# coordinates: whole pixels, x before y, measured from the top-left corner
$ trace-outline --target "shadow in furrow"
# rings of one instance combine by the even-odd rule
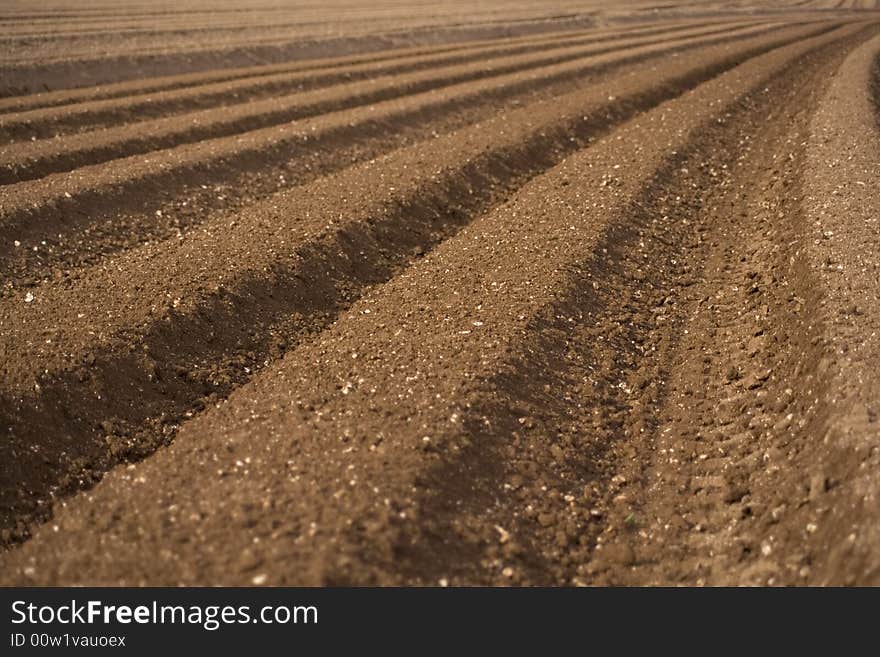
[[[232,80],[221,88],[214,82],[209,83],[203,92],[195,94],[201,86],[185,87],[183,91],[163,98],[146,94],[133,96],[129,103],[118,102],[107,106],[106,101],[87,102],[70,106],[70,111],[35,117],[15,115],[10,118],[0,115],[0,124],[4,133],[0,139],[13,143],[33,138],[40,139],[136,121],[142,121],[221,106],[231,107],[275,96],[326,88],[331,86],[399,74],[420,72],[432,69],[552,50],[567,46],[576,46],[609,42],[609,46],[593,50],[589,54],[601,54],[619,48],[614,42],[625,39],[657,36],[655,40],[645,41],[640,45],[663,42],[662,35],[668,33],[671,40],[682,27],[676,26],[643,31],[632,34],[625,32],[603,36],[590,33],[534,43],[488,45],[478,49],[458,48],[446,55],[442,48],[436,55],[403,53],[397,57],[387,57],[388,61],[368,62],[345,66],[328,67],[315,72],[299,69],[290,72],[272,71]],[[452,83],[456,80],[474,79],[498,74],[504,70],[518,70],[505,67],[501,69],[476,71],[469,76],[437,78],[434,87]],[[354,96],[336,105],[336,109],[391,97],[391,90],[384,93]],[[316,104],[290,113],[275,123],[329,111]],[[550,60],[534,60],[532,66],[565,60],[554,58]],[[401,90],[399,95],[418,92],[419,87],[408,87]],[[706,34],[733,29],[728,26],[707,30]],[[432,88],[428,80],[421,84],[422,90]],[[229,133],[249,128],[232,126]],[[261,125],[270,125],[274,122],[268,117]],[[190,142],[197,138],[197,133],[190,133]],[[748,23],[734,26],[738,28],[756,24]],[[220,135],[207,133],[202,138]]]
[[[158,224],[153,211],[158,203],[188,194],[189,206],[202,209],[192,217],[175,208],[170,212],[188,226],[197,225],[215,209],[229,203],[210,191],[219,184],[247,190],[251,196],[265,196],[287,185],[302,184],[412,143],[423,141],[439,130],[447,132],[478,122],[496,104],[574,81],[577,74],[568,71],[538,79],[524,79],[510,85],[472,95],[441,100],[424,106],[353,124],[341,124],[315,135],[304,134],[281,141],[198,160],[182,166],[164,166],[159,170],[77,193],[70,198],[58,197],[46,205],[9,210],[0,224],[0,274],[27,278],[27,272],[51,270],[71,258],[93,258],[128,248],[133,238],[148,238]],[[653,92],[659,101],[680,94],[689,83],[704,79],[769,49],[835,29],[839,24],[821,26],[806,34],[780,38],[719,61],[708,62],[705,67],[669,84],[669,92]],[[100,245],[91,242],[89,251],[70,253],[64,243],[76,244],[75,236],[100,223],[103,241]],[[589,75],[599,75],[649,58],[644,53],[588,68]],[[709,46],[734,41],[742,37],[730,35],[699,44]],[[692,44],[683,44],[663,52],[665,57],[694,48]],[[46,242],[36,251],[13,247],[16,240],[25,245]],[[283,177],[261,175],[274,166],[284,173]],[[119,214],[126,215],[126,221],[118,221]],[[174,225],[164,236],[181,227]]]
[[[754,56],[781,45],[775,42],[718,62],[627,98],[618,98],[593,114],[535,133],[513,149],[489,151],[442,178],[425,184],[416,197],[403,200],[381,216],[362,219],[299,249],[299,265],[257,275],[233,289],[220,291],[191,314],[179,314],[172,308],[143,335],[119,335],[115,348],[94,353],[72,370],[40,379],[36,395],[25,398],[0,398],[0,428],[6,436],[0,447],[0,538],[5,545],[25,539],[31,522],[49,517],[52,499],[89,487],[115,464],[144,457],[172,439],[178,424],[248,380],[254,371],[329,324],[370,286],[390,279],[411,261],[414,252],[423,253],[499,202],[525,182],[628,119]]]
[[[394,552],[403,580],[432,585],[441,579],[494,584],[507,580],[501,571],[501,564],[514,564],[514,583],[553,585],[585,580],[602,568],[589,565],[598,536],[607,525],[603,517],[612,506],[610,481],[620,458],[638,459],[634,437],[650,436],[660,425],[658,414],[668,394],[663,384],[669,364],[663,357],[672,353],[680,338],[675,327],[686,311],[675,309],[674,290],[690,285],[703,264],[682,257],[703,230],[701,210],[716,191],[713,170],[733,163],[743,128],[767,110],[774,95],[752,90],[724,112],[725,122],[706,124],[646,182],[638,197],[618,213],[586,260],[566,273],[571,286],[527,326],[525,341],[513,346],[514,354],[496,374],[477,386],[462,425],[469,446],[429,470],[416,482],[422,492],[418,526],[405,526]],[[772,78],[777,85],[804,66],[802,60],[782,68]],[[809,57],[813,63],[841,47],[839,41],[817,49]],[[563,500],[564,494],[578,500],[583,514],[574,517]],[[498,540],[498,526],[509,536],[503,543]],[[600,508],[602,514],[592,518],[589,507]]]

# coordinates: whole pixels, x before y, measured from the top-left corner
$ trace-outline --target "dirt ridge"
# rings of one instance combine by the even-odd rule
[[[20,311],[19,299],[12,302],[2,324],[12,328],[3,350],[7,356],[5,394],[18,393],[2,402],[16,437],[5,445],[11,460],[25,460],[25,445],[41,443],[39,437],[62,429],[69,437],[65,443],[44,446],[50,453],[62,447],[65,451],[48,459],[60,469],[48,479],[20,466],[16,472],[32,482],[43,479],[41,496],[33,487],[28,495],[32,505],[60,484],[61,492],[87,484],[120,459],[143,456],[169,440],[179,420],[230,389],[216,381],[249,379],[244,371],[257,369],[279,341],[287,345],[331,320],[363,286],[389,276],[394,260],[410,254],[413,248],[426,249],[527,178],[642,109],[682,91],[731,65],[725,58],[713,64],[702,62],[689,70],[675,62],[647,89],[634,82],[621,84],[613,106],[599,93],[590,98],[580,91],[558,99],[547,122],[533,123],[536,111],[529,106],[508,115],[503,123],[505,134],[499,141],[493,124],[479,126],[427,145],[427,153],[401,153],[400,162],[384,161],[364,168],[368,173],[406,169],[436,153],[456,153],[456,143],[469,145],[456,159],[462,163],[424,181],[394,181],[392,197],[360,209],[371,185],[363,170],[352,170],[316,186],[313,207],[302,201],[304,190],[296,190],[288,211],[295,217],[319,216],[325,199],[348,189],[361,217],[342,221],[332,237],[312,228],[293,259],[274,257],[243,281],[233,265],[217,284],[196,268],[188,273],[173,262],[200,262],[189,257],[178,257],[172,244],[168,265],[179,280],[188,282],[181,290],[152,290],[128,280],[137,263],[115,263],[119,281],[99,275],[81,292],[68,289],[36,289],[37,303]],[[197,241],[185,248],[193,255],[214,250],[212,262],[245,260],[241,246],[208,248]],[[41,326],[65,327],[50,331],[52,350],[65,356],[54,365],[44,357],[45,348],[26,339]],[[239,216],[234,239],[223,229],[223,239],[234,245],[251,243],[255,220]],[[295,309],[303,319],[283,329],[255,331],[251,325],[258,316],[270,326]],[[154,299],[161,294],[167,301],[135,316],[145,329],[132,324],[131,298]],[[52,413],[50,409],[87,408],[95,393],[103,396],[102,406],[86,416]],[[121,302],[88,310],[101,289],[115,289]],[[274,226],[262,239],[267,253],[279,238],[278,220],[266,222],[257,210],[252,217]],[[223,326],[225,338],[194,342],[191,336],[214,335],[216,326]],[[406,236],[399,245],[380,247],[380,243],[401,232]],[[21,525],[18,512],[7,516],[6,525]],[[176,369],[191,372],[182,380],[168,375]],[[278,199],[265,205],[279,219]],[[129,344],[146,344],[146,353],[132,352]],[[110,329],[95,318],[104,313],[120,320],[105,320]],[[5,482],[8,492],[18,489],[18,478]],[[411,223],[421,216],[424,223],[420,234]],[[43,450],[34,466],[45,472]],[[315,286],[333,272],[334,283]],[[352,252],[354,243],[374,256]],[[510,132],[510,125],[524,124],[523,132]],[[443,219],[443,207],[458,206]],[[100,336],[77,344],[85,334]],[[286,234],[280,244],[298,241]],[[199,292],[206,287],[217,287],[213,293]],[[35,400],[25,391],[38,389]],[[158,253],[144,257],[153,264]]]
[[[877,154],[880,150],[880,15],[818,0],[809,7],[598,7],[597,0],[566,0],[538,9],[518,0],[492,0],[467,27],[456,0],[401,18],[399,2],[359,8],[360,25],[327,22],[325,5],[290,18],[281,5],[270,29],[221,1],[216,20],[200,18],[204,0],[143,13],[15,17],[19,0],[10,0],[7,66],[50,43],[69,43],[69,62],[32,61],[51,78],[102,41],[88,21],[118,22],[120,36],[105,39],[104,64],[142,57],[165,35],[168,63],[215,37],[212,57],[294,33],[363,40],[385,19],[400,28],[396,49],[290,62],[228,60],[206,72],[197,57],[174,75],[43,94],[0,101],[5,184],[0,187],[0,519],[0,584],[171,585],[832,585],[875,584],[880,576],[878,382]],[[461,34],[497,21],[480,41],[421,43],[415,35],[431,23]],[[167,30],[187,7],[202,22],[170,38]],[[523,35],[498,38],[522,19]],[[588,14],[590,26],[565,23]]]
[[[496,370],[511,338],[515,346],[528,325],[523,318],[479,331],[493,322],[500,297],[490,292],[494,271],[502,271],[510,290],[504,296],[505,312],[515,317],[521,302],[529,318],[560,292],[558,282],[579,272],[562,268],[578,253],[596,252],[603,222],[583,224],[570,231],[564,223],[547,221],[553,212],[516,214],[518,207],[528,208],[567,178],[579,180],[582,186],[567,185],[556,206],[561,212],[583,189],[596,190],[615,207],[641,190],[640,176],[606,183],[611,167],[593,168],[600,148],[606,158],[650,173],[652,165],[641,147],[624,159],[619,144],[632,144],[616,132],[578,156],[521,188],[514,200],[459,232],[413,266],[358,302],[316,341],[304,344],[233,394],[222,408],[206,412],[187,425],[169,449],[161,451],[132,470],[115,470],[87,496],[95,500],[82,507],[71,505],[59,515],[60,532],[68,540],[65,561],[30,558],[54,534],[46,528],[16,552],[13,569],[27,577],[62,579],[76,572],[105,572],[100,581],[139,581],[188,582],[216,577],[222,568],[228,581],[246,582],[260,575],[263,564],[271,564],[279,582],[395,582],[392,563],[412,522],[424,523],[410,488],[424,483],[419,474],[428,464],[467,448],[472,433],[463,428],[435,437],[429,434],[440,416],[462,414],[459,419],[474,417],[466,404],[484,387],[484,374]],[[163,525],[168,537],[181,530],[195,545],[210,545],[219,520],[248,528],[233,540],[242,546],[209,562],[187,560],[182,546],[174,553],[154,547],[149,536],[136,546],[155,555],[150,563],[134,555],[127,537],[135,527],[125,515],[92,511],[103,504],[120,505],[119,491],[131,486],[142,499],[145,487],[157,486],[156,503],[137,510]],[[834,43],[841,35],[830,35],[780,48],[697,87],[678,102],[703,113],[692,117],[692,130],[703,120],[725,116],[725,103],[717,101],[719,94],[732,100],[764,83],[758,72],[784,71],[784,62],[801,62],[801,56],[822,43]],[[206,475],[204,486],[214,486],[218,466],[223,488],[236,492],[218,508],[178,498],[174,462],[191,464]],[[381,494],[333,497],[354,452],[360,459],[354,471],[359,491],[384,471]],[[652,147],[658,159],[672,138],[686,142],[690,131],[664,122],[665,104],[650,114],[659,133]],[[380,379],[386,381],[384,394],[403,394],[392,417],[358,403]],[[435,287],[437,278],[424,275],[425,270],[442,272],[446,282],[477,298],[446,297],[426,305],[421,289]],[[69,541],[81,526],[101,530],[100,565]],[[549,245],[564,246],[565,256],[530,286],[530,266],[514,266],[548,261],[534,256]],[[549,239],[522,249],[514,235],[497,243],[490,237],[517,230],[533,231],[540,216]],[[392,339],[394,330],[418,328],[423,345],[409,340],[390,352],[368,346],[372,341]],[[393,325],[383,322],[391,309],[381,300],[386,294],[412,305],[412,316],[401,315]],[[326,500],[325,507],[309,511],[295,501],[312,487]],[[290,431],[271,427],[274,421],[300,423],[295,444],[278,441]],[[455,354],[466,358],[450,371],[431,367],[438,357]],[[502,268],[485,267],[485,274],[474,271],[469,250],[477,247],[484,264],[505,262]],[[288,524],[272,525],[276,505],[298,509]],[[388,373],[419,373],[423,360],[416,354],[430,354],[423,376],[397,383]],[[315,380],[301,368],[308,362],[329,368],[327,376]],[[481,351],[477,356],[467,347],[474,338],[460,336],[462,325],[477,333]],[[290,476],[278,489],[275,466],[286,461]],[[422,406],[433,390],[453,406]],[[324,473],[314,472],[313,450],[324,453]],[[357,420],[337,411],[345,408],[365,408]],[[628,132],[644,134],[643,118],[635,118]],[[368,434],[373,426],[386,427],[378,444]],[[370,356],[366,362],[350,357],[352,347]],[[297,581],[283,564],[300,563]],[[388,458],[394,461],[396,477],[388,478]],[[493,578],[511,580],[502,567]],[[229,448],[232,460],[213,450]],[[454,319],[447,329],[441,319],[444,314]],[[250,544],[251,536],[262,536],[260,544]],[[209,445],[198,436],[215,435]],[[377,328],[363,333],[365,322]],[[189,467],[186,476],[201,478]],[[416,415],[407,419],[411,402]],[[482,310],[471,304],[482,298]],[[248,442],[262,434],[266,441]],[[713,98],[711,106],[697,98]],[[110,554],[129,555],[117,561]],[[506,226],[500,234],[493,227]]]
[[[491,112],[488,102],[498,103],[535,87],[545,87],[551,80],[546,77],[538,81],[515,74],[512,86],[506,86],[503,79],[495,92],[484,90],[481,83],[462,83],[456,91],[428,92],[380,104],[388,110],[380,113],[378,105],[336,112],[277,128],[266,128],[228,137],[182,146],[145,157],[133,157],[100,165],[84,166],[71,173],[0,188],[0,207],[6,206],[0,228],[0,254],[7,257],[8,266],[29,268],[35,259],[48,258],[51,265],[53,246],[104,215],[111,214],[113,220],[106,230],[129,233],[132,229],[121,220],[129,216],[140,234],[144,209],[149,224],[162,224],[153,216],[157,205],[170,215],[193,214],[179,206],[163,207],[155,201],[157,195],[199,194],[199,186],[208,191],[189,207],[206,204],[205,210],[217,209],[217,194],[209,193],[219,185],[248,188],[252,185],[289,185],[301,183],[405,144],[414,138],[422,139],[441,128],[429,122],[449,121],[444,131],[474,121],[485,114],[468,115],[467,109],[475,104],[474,112]],[[763,48],[761,37],[755,37],[753,48],[748,40],[733,46],[721,44],[735,61]],[[832,29],[828,25],[798,28],[775,35],[777,44],[804,34]],[[269,164],[288,164],[273,176],[247,176],[251,173],[263,173]],[[607,55],[611,76],[619,57]],[[300,161],[290,162],[293,154],[303,154]],[[12,248],[16,240],[25,248]],[[219,195],[225,206],[227,193]],[[393,117],[394,131],[387,129]],[[44,241],[49,249],[38,249]]]

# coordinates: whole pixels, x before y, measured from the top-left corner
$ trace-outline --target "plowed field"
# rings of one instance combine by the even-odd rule
[[[736,585],[880,584],[880,14],[874,2],[787,2],[604,3],[593,1],[278,2],[34,3],[12,0],[0,14],[0,584],[33,585],[362,585]]]

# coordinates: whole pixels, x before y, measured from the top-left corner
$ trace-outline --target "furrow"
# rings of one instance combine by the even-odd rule
[[[384,61],[401,57],[444,53],[467,47],[474,44],[456,44],[446,46],[394,49],[364,55],[310,60],[301,62],[222,68],[207,71],[133,80],[89,87],[45,92],[23,96],[0,97],[0,113],[14,113],[53,108],[65,105],[75,106],[79,104],[151,93],[158,93],[197,86],[243,79],[249,77],[285,72],[292,73],[298,71],[302,72],[315,69],[325,69],[329,71],[339,67],[353,66]]]
[[[677,300],[686,310],[675,329],[681,343],[672,351],[665,383],[671,395],[659,412],[664,418],[663,430],[640,439],[640,451],[652,454],[641,484],[624,491],[639,512],[639,531],[620,538],[631,546],[629,564],[606,562],[611,582],[628,584],[668,582],[713,585],[867,584],[877,581],[875,480],[876,431],[872,437],[870,414],[876,383],[864,370],[877,317],[859,308],[872,308],[874,294],[866,267],[874,260],[859,211],[869,194],[850,207],[845,182],[871,171],[876,155],[858,161],[870,129],[870,104],[867,100],[868,62],[878,46],[876,39],[845,59],[846,50],[827,55],[818,70],[802,84],[777,95],[773,121],[760,127],[740,158],[735,178],[695,220],[712,223],[705,268]],[[840,269],[828,253],[836,251],[857,266]]]
[[[84,43],[86,50],[70,51],[62,58],[34,57],[36,48],[22,50],[16,45],[15,57],[7,57],[0,67],[5,85],[0,90],[1,95],[32,93],[41,87],[47,91],[120,82],[125,79],[172,75],[183,69],[191,72],[215,70],[222,67],[244,67],[256,62],[287,62],[310,59],[360,55],[407,45],[448,44],[492,39],[500,36],[517,36],[584,29],[596,23],[590,16],[549,16],[544,19],[471,20],[451,23],[438,20],[429,25],[396,21],[394,25],[376,23],[366,27],[351,23],[338,35],[317,34],[305,26],[305,31],[287,32],[281,35],[253,34],[244,41],[217,44],[209,38],[187,43],[185,38],[169,43],[146,40],[145,47],[105,50],[101,56],[95,56],[95,43]],[[312,27],[321,30],[321,21]]]
[[[623,53],[604,54],[580,63],[561,64],[553,75],[515,74],[494,79],[492,86],[480,80],[351,110],[345,110],[282,126],[264,129],[88,167],[71,172],[0,188],[3,218],[0,222],[0,252],[10,279],[4,292],[8,294],[14,280],[23,281],[34,274],[84,256],[91,256],[106,243],[130,244],[133,238],[149,239],[156,227],[172,228],[153,212],[191,223],[198,221],[200,216],[235,201],[227,199],[228,192],[212,193],[217,184],[226,184],[254,195],[294,183],[301,183],[352,162],[366,160],[390,149],[480,119],[497,108],[497,104],[538,87],[553,92],[553,83],[562,84],[588,70],[597,76],[590,81],[598,86],[620,66],[633,75],[646,59],[656,61],[664,55],[693,51],[699,44],[692,41],[676,46],[658,45]],[[774,34],[736,40],[731,37],[706,37],[722,41],[697,49],[708,62],[717,61],[720,52],[731,65],[759,51],[830,28],[826,26],[788,28]],[[97,240],[93,234],[83,250],[73,236],[104,218],[108,219],[99,225],[111,239]],[[180,195],[187,199],[185,205],[173,201]],[[200,197],[199,185],[208,187]],[[276,167],[273,175],[267,175],[269,167]]]
[[[685,28],[711,30],[731,29],[737,25],[710,28],[707,24],[640,30],[623,30],[609,34],[594,31],[573,34],[565,33],[524,43],[492,42],[488,45],[440,49],[429,53],[404,51],[397,56],[373,57],[366,62],[353,65],[332,64],[321,66],[257,67],[238,78],[205,84],[187,85],[181,89],[157,92],[153,88],[120,97],[0,115],[0,131],[9,142],[51,137],[87,127],[107,126],[134,120],[141,121],[166,115],[259,99],[293,91],[300,91],[379,76],[410,72],[477,61],[484,63],[493,59],[560,49],[565,46],[593,45],[597,52],[602,50],[598,44],[684,32]]]
[[[691,92],[633,120],[608,137],[525,185],[509,202],[477,219],[408,269],[367,294],[315,339],[303,342],[216,408],[211,408],[186,425],[169,448],[130,468],[113,470],[89,495],[71,499],[55,516],[56,528],[42,527],[30,542],[0,557],[4,581],[118,583],[247,583],[256,578],[274,583],[390,583],[408,579],[400,559],[416,559],[438,545],[447,555],[455,551],[428,535],[449,529],[442,517],[432,519],[422,491],[440,483],[438,473],[460,477],[472,488],[496,485],[507,455],[491,434],[474,433],[480,425],[490,432],[492,418],[480,415],[486,404],[507,399],[495,377],[515,366],[530,344],[523,336],[572,289],[593,289],[584,266],[592,254],[599,254],[610,225],[627,221],[645,186],[662,174],[672,152],[688,151],[711,121],[724,120],[732,105],[817,48],[857,32],[851,27],[775,49],[700,84]],[[478,562],[487,578],[509,579],[530,572],[513,556]],[[540,542],[559,520],[553,517],[549,526],[536,522],[528,528]],[[531,565],[540,555],[529,551],[529,538],[515,538],[527,551],[521,558]],[[639,85],[643,88],[656,80],[655,72],[645,73]],[[446,534],[452,542],[467,542],[468,526],[462,536]],[[568,504],[547,491],[547,503]],[[475,457],[484,470],[468,470]],[[355,250],[369,240],[356,239]]]
[[[18,480],[24,473],[36,498],[80,487],[121,459],[147,454],[168,438],[181,418],[244,380],[272,354],[329,322],[367,286],[392,275],[415,249],[425,250],[528,178],[634,113],[679,93],[734,64],[725,49],[707,59],[705,53],[667,61],[646,75],[634,72],[617,80],[618,97],[611,103],[602,88],[574,92],[391,155],[284,194],[241,215],[230,225],[218,222],[182,241],[162,242],[92,269],[74,286],[43,285],[31,292],[34,304],[13,297],[2,304],[5,400],[0,402],[14,435],[5,445],[20,466],[3,483],[9,495],[21,490]],[[8,527],[32,511],[21,512],[22,496],[7,505]],[[74,418],[66,409],[92,407],[92,411]],[[157,280],[152,273],[164,267],[172,274]],[[37,453],[24,446],[41,444]],[[130,350],[139,343],[147,350]],[[175,371],[192,372],[182,378]]]
[[[675,47],[693,39],[695,44],[721,32],[728,38],[763,32],[773,28],[762,26],[741,31],[715,28],[684,32],[669,39],[625,41],[613,46],[578,45],[502,59],[495,62],[480,61],[463,65],[333,86],[325,89],[251,102],[247,102],[149,121],[140,121],[113,128],[54,139],[11,145],[0,149],[0,184],[10,184],[101,162],[202,140],[216,138],[259,129],[308,117],[457,85],[488,79],[487,86],[491,86],[496,78],[505,86],[518,79],[521,73],[548,79],[585,74],[584,60],[605,52],[625,53],[629,50]],[[575,66],[564,66],[571,61]]]
[[[878,285],[880,278],[880,203],[876,193],[880,180],[880,38],[876,38],[854,51],[838,70],[814,114],[807,143],[804,172],[804,204],[807,256],[824,292],[822,313],[827,327],[817,368],[832,393],[823,397],[819,412],[823,420],[813,437],[822,436],[822,442],[802,437],[795,468],[804,474],[788,484],[795,489],[808,483],[811,504],[799,514],[789,514],[784,530],[791,536],[801,536],[807,523],[815,525],[811,543],[815,552],[829,557],[811,567],[811,582],[838,585],[880,583],[880,526],[877,499],[880,494],[877,473],[880,466],[880,319]]]
[[[802,140],[788,131],[809,116],[811,87],[820,86],[852,47],[878,31],[876,25],[818,46],[768,72],[749,92],[696,132],[683,148],[671,144],[668,159],[627,210],[626,219],[605,234],[579,282],[525,331],[519,358],[496,369],[482,404],[472,403],[469,451],[425,478],[420,515],[434,522],[419,522],[407,574],[426,584],[436,581],[580,584],[759,583],[747,574],[764,566],[760,540],[751,535],[753,526],[763,524],[770,540],[798,546],[784,561],[826,561],[821,548],[801,539],[808,519],[799,524],[799,537],[785,542],[770,517],[779,518],[778,500],[796,500],[807,473],[755,466],[780,452],[757,439],[760,429],[786,432],[806,425],[804,440],[817,435],[808,421],[825,387],[815,379],[815,320],[787,302],[767,310],[771,293],[785,300],[802,290],[815,293],[815,280],[802,275],[790,242],[797,218],[783,211],[797,204],[798,192],[780,177],[780,168],[796,167],[787,151]],[[751,408],[728,396],[732,381],[724,371],[743,341],[753,361],[736,386],[757,400]],[[739,448],[715,449],[711,428],[723,416],[753,431]],[[726,256],[720,279],[700,285],[704,262],[712,252]],[[732,335],[715,306],[731,305],[729,296],[748,303],[729,308],[728,320],[749,325],[748,332]],[[647,478],[656,485],[641,496],[637,491],[647,463],[663,464]],[[673,476],[677,463],[692,462],[691,476]],[[783,264],[772,273],[755,274],[772,263]],[[510,540],[501,542],[494,528],[501,526]],[[704,393],[721,384],[722,397]],[[756,480],[763,479],[766,495],[759,496]],[[782,194],[782,203],[770,202],[771,194]],[[804,468],[815,468],[815,459],[806,458]],[[769,365],[775,385],[765,381]],[[794,357],[797,366],[777,362]],[[728,424],[720,435],[738,431]],[[797,483],[785,492],[786,478]],[[791,281],[782,272],[794,269]],[[750,233],[753,220],[760,232]]]
[[[598,38],[603,38],[602,31],[590,30],[585,33],[569,32],[503,40],[497,39],[442,46],[394,49],[352,57],[342,57],[224,69],[159,78],[150,78],[94,87],[0,99],[0,112],[13,114],[44,111],[50,113],[63,105],[74,111],[81,105],[89,106],[102,101],[135,102],[139,97],[149,94],[163,98],[162,94],[179,92],[221,84],[247,83],[248,79],[285,74],[314,74],[321,72],[331,75],[341,70],[388,66],[408,61],[430,61],[434,58],[441,61],[447,57],[466,56],[468,52],[490,49],[539,47],[542,42],[557,39],[576,38],[578,34],[593,34]]]

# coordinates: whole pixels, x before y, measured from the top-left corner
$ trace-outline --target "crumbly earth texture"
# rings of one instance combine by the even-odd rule
[[[29,3],[6,3],[0,98],[0,585],[880,585],[880,129],[880,13],[872,2],[608,3],[585,1],[463,3],[380,3],[344,12],[341,2],[127,3],[117,10],[55,0],[36,12]]]

